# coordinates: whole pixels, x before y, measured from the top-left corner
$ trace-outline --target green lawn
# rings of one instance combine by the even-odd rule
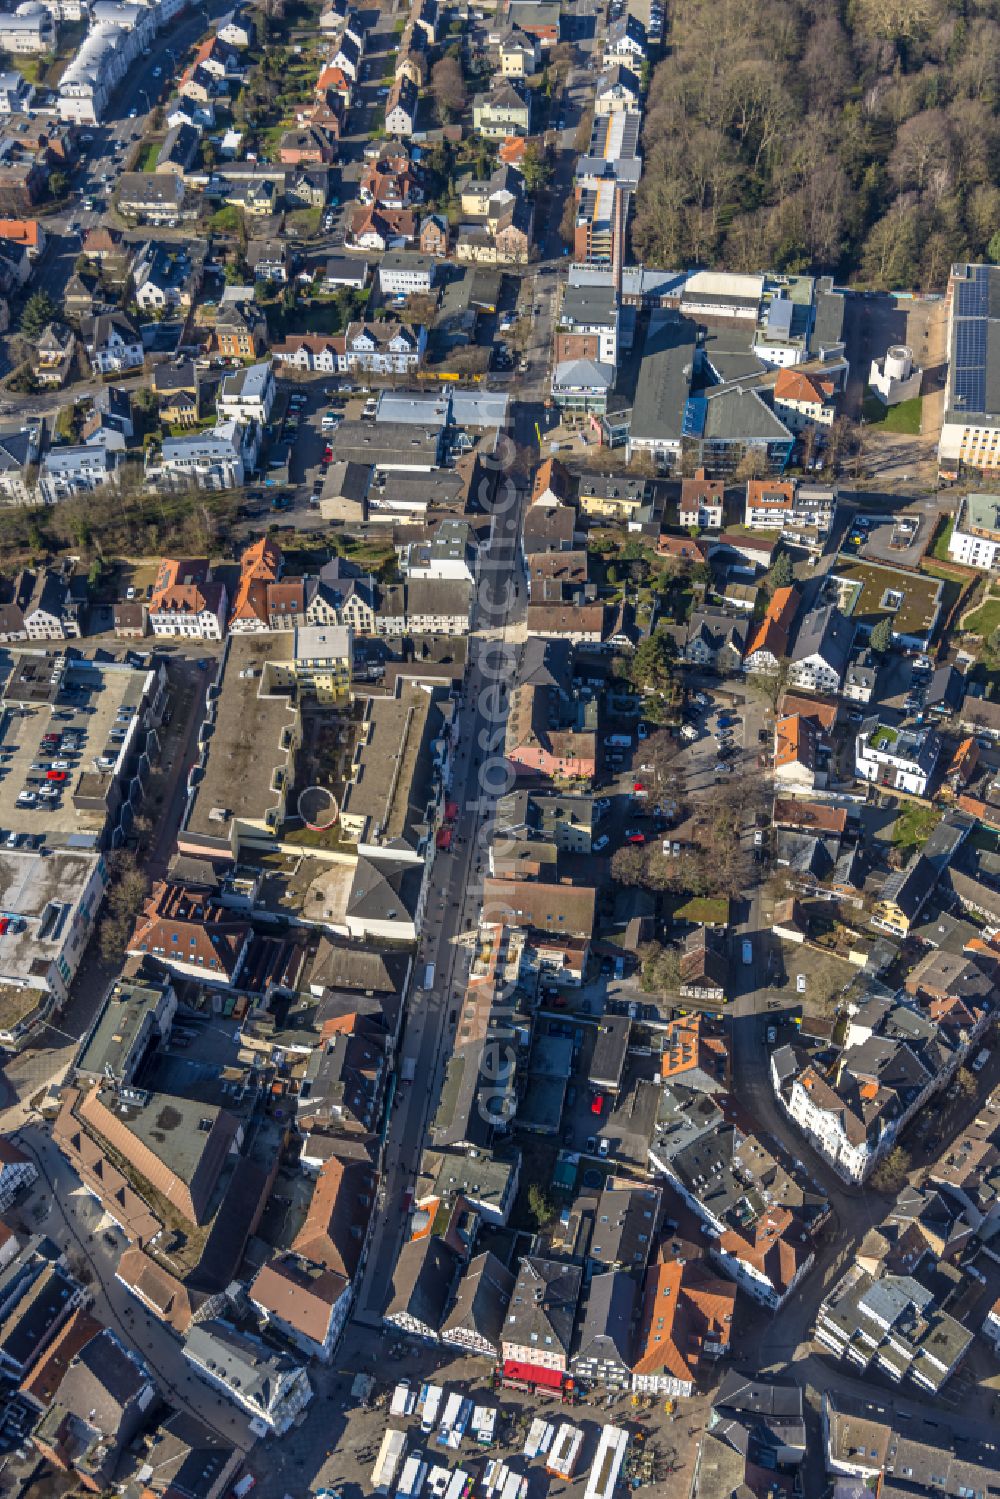
[[[212,213],[208,221],[208,227],[217,232],[234,234],[238,232],[242,218],[241,211],[234,205],[227,203]]]
[[[865,421],[871,425],[878,425],[883,431],[908,435],[920,435],[922,423],[922,397],[916,397],[891,407],[886,408],[876,396],[868,396],[863,402],[863,413]]]
[[[145,173],[154,172],[159,152],[163,144],[162,140],[143,142],[134,170]]]
[[[290,335],[305,332],[330,335],[342,332],[348,319],[344,317],[342,308],[337,302],[304,301],[292,309],[286,309],[280,301],[266,303],[266,313],[272,341],[278,341]]]
[[[315,236],[319,231],[323,209],[317,205],[316,207],[299,209],[286,214],[286,233],[303,238]]]
[[[938,525],[931,551],[934,558],[938,561],[946,564],[951,560],[948,549],[954,528],[955,520],[954,515],[943,516]]]
[[[992,632],[1000,626],[1000,595],[991,594],[981,606],[963,620],[962,629],[988,640]]]
[[[941,818],[935,808],[915,802],[907,802],[901,806],[898,816],[892,826],[892,842],[906,853],[924,843]]]

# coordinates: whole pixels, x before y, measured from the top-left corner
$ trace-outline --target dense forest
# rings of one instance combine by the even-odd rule
[[[668,268],[703,264],[735,270],[828,271],[870,287],[943,289],[950,262],[964,258],[1000,260],[1000,0],[848,0],[846,8],[818,0],[672,0],[667,55],[654,71],[644,123],[644,169],[632,233],[636,258]]]

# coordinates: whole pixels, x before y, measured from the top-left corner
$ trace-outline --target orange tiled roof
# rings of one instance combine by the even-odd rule
[[[802,1263],[812,1251],[810,1245],[801,1241],[801,1227],[787,1208],[771,1208],[761,1216],[746,1234],[730,1230],[723,1234],[718,1242],[721,1250],[750,1265],[768,1278],[779,1294],[789,1287]]]
[[[291,1246],[293,1252],[351,1279],[357,1269],[364,1237],[364,1228],[374,1204],[376,1175],[367,1164],[360,1162],[344,1162],[334,1157],[324,1164],[319,1173],[304,1224]]]
[[[559,502],[564,502],[569,496],[571,489],[571,481],[569,473],[563,464],[556,458],[550,457],[543,462],[536,471],[532,489],[532,503],[538,503],[549,489]]]
[[[37,249],[40,239],[40,226],[36,220],[9,219],[0,219],[0,239],[10,241],[28,249]]]
[[[747,506],[752,507],[764,504],[771,508],[778,507],[789,510],[794,506],[795,486],[794,481],[783,481],[771,479],[751,480],[747,482]]]
[[[810,724],[798,714],[779,718],[775,727],[775,750],[774,761],[775,767],[800,763],[812,769],[815,763],[815,735]]]
[[[268,585],[278,581],[283,567],[283,555],[276,542],[267,537],[263,537],[244,551],[241,561],[241,574],[233,604],[230,623],[256,618],[265,626],[268,622]]]
[[[786,691],[782,698],[780,706],[782,713],[788,715],[797,714],[810,724],[817,734],[831,734],[836,724],[838,708],[837,702],[824,701],[820,698],[800,696]]]
[[[48,1407],[55,1396],[59,1386],[73,1358],[103,1329],[103,1325],[82,1307],[75,1310],[21,1385],[19,1390],[37,1406]]]
[[[767,650],[777,659],[787,653],[789,629],[797,610],[798,596],[796,589],[790,586],[776,589],[763,619],[746,653],[749,659],[756,651]]]
[[[651,1266],[646,1276],[642,1317],[636,1344],[638,1351],[632,1365],[635,1374],[654,1374],[662,1370],[682,1381],[693,1381],[700,1361],[701,1350],[706,1341],[728,1342],[736,1294],[736,1284],[712,1277],[697,1261],[685,1262],[671,1259]]]
[[[320,73],[316,81],[315,90],[317,95],[322,96],[326,91],[331,90],[349,97],[351,90],[351,81],[340,67],[326,66]]]
[[[810,376],[792,369],[781,369],[778,374],[774,388],[775,399],[823,405],[826,398],[823,390]]]
[[[773,810],[773,821],[776,826],[785,825],[808,830],[843,835],[846,830],[847,820],[846,810],[819,803],[790,798],[775,798]]]
[[[498,156],[502,163],[518,167],[523,159],[528,142],[526,137],[511,136],[505,139],[500,146]]]

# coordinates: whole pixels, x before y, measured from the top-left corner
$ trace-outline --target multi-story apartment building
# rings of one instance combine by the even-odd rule
[[[1000,495],[992,493],[972,493],[961,499],[948,546],[950,556],[960,563],[986,571],[997,571],[1000,566]]]
[[[940,751],[940,740],[934,728],[897,728],[880,722],[878,715],[873,715],[862,723],[856,735],[855,772],[857,776],[871,782],[918,796],[925,795],[928,782],[933,773]]]
[[[991,265],[957,264],[952,267],[948,288],[948,356],[944,408],[939,444],[939,467],[942,477],[956,479],[966,470],[988,476],[1000,472],[1000,402],[992,375],[1000,347],[1000,267]]]

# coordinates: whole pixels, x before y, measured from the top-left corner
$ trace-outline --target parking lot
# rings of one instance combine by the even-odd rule
[[[57,657],[22,662],[21,677],[31,671],[38,683],[23,683],[20,694],[24,704],[7,715],[0,755],[0,845],[9,850],[26,843],[36,847],[49,840],[63,844],[71,834],[101,830],[105,814],[103,805],[94,813],[74,804],[73,793],[79,789],[81,779],[94,766],[112,768],[125,742],[135,710],[132,697],[135,685],[130,674],[124,675],[117,692],[115,679],[81,670],[65,670],[60,660],[57,680],[49,680]],[[17,704],[19,693],[14,687],[12,701]],[[12,658],[1,653],[9,669]]]

